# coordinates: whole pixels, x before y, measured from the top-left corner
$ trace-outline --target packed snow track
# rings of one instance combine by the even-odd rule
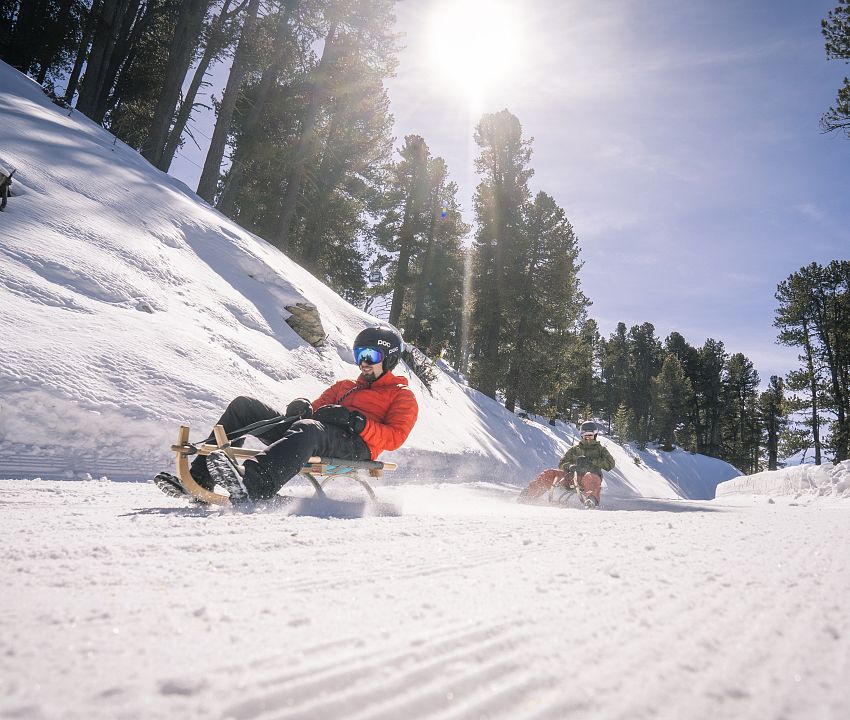
[[[728,718],[842,719],[850,717],[850,614],[846,611],[850,588],[850,509],[846,502],[737,499],[737,504],[642,500],[638,509],[583,511],[515,505],[509,492],[466,485],[389,488],[406,505],[403,517],[346,520],[189,507],[142,483],[2,481],[0,583],[0,718],[188,718],[394,720],[620,718]]]

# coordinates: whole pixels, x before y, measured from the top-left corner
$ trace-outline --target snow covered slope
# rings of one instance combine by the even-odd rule
[[[191,426],[194,438],[204,435],[230,399],[241,394],[257,396],[282,409],[293,396],[314,397],[335,378],[357,376],[349,343],[358,331],[374,322],[263,240],[247,233],[82,115],[54,106],[31,80],[0,63],[0,108],[4,134],[0,164],[16,168],[14,195],[3,215],[0,245],[0,437],[3,443],[0,477],[145,479],[172,464],[169,448],[181,423]],[[414,376],[410,382],[421,403],[420,419],[404,449],[383,457],[401,463],[397,482],[480,479],[522,486],[541,469],[552,466],[576,438],[574,426],[522,420],[443,371],[428,392]],[[712,498],[715,484],[739,474],[727,464],[682,453],[646,453],[640,466],[633,462],[636,452],[610,445],[619,465],[606,481],[611,497]],[[300,302],[315,304],[329,339],[320,351],[308,345],[286,324],[287,306]]]

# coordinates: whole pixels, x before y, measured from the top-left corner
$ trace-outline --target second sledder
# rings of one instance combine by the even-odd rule
[[[576,495],[581,505],[588,508],[599,507],[601,500],[602,472],[612,470],[616,463],[611,453],[596,439],[600,428],[593,422],[586,422],[581,425],[581,441],[569,449],[561,460],[558,469],[550,468],[540,473],[518,497],[519,502],[533,503],[548,498],[551,503],[565,504]]]

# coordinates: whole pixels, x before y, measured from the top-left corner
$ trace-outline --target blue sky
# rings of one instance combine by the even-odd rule
[[[850,139],[821,133],[818,124],[850,67],[826,58],[819,24],[836,0],[638,0],[408,0],[397,5],[398,30],[406,34],[397,75],[388,85],[398,144],[410,132],[424,136],[434,154],[446,158],[452,178],[458,182],[468,221],[475,184],[473,127],[482,113],[508,109],[520,119],[526,136],[533,139],[531,191],[545,190],[564,208],[577,233],[585,264],[581,277],[602,333],[609,336],[620,320],[630,325],[651,321],[662,339],[675,329],[697,347],[709,337],[724,341],[728,352],[743,352],[753,361],[763,380],[796,367],[796,351],[775,345],[775,285],[804,264],[850,258]],[[194,187],[197,169],[181,161],[172,172]],[[466,2],[471,12],[457,14]]]

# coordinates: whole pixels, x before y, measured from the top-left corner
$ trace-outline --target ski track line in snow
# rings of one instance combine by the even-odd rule
[[[527,645],[530,635],[523,622],[507,619],[501,622],[459,629],[428,639],[398,641],[379,651],[347,654],[331,663],[310,667],[300,672],[252,682],[240,690],[253,698],[227,708],[223,717],[240,720],[344,717],[348,720],[391,720],[395,719],[487,717],[509,695],[514,703],[523,691],[536,685],[537,681],[525,668],[525,660],[519,650]]]

